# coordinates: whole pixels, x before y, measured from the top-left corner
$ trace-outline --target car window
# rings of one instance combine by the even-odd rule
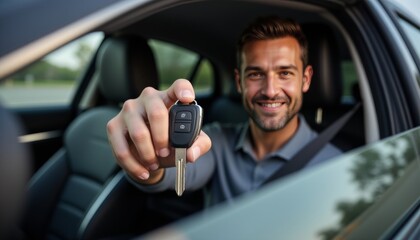
[[[274,239],[302,239],[382,239],[381,234],[385,234],[400,222],[405,220],[401,218],[407,209],[414,209],[420,193],[418,186],[420,169],[418,163],[418,152],[420,127],[337,157],[328,163],[321,166],[306,170],[287,179],[278,181],[254,194],[249,194],[233,204],[230,202],[211,208],[203,215],[195,215],[187,221],[181,222],[170,228],[188,239],[203,239],[203,236],[211,236],[211,239],[218,239],[222,236],[226,239]],[[168,232],[164,230],[155,232],[150,239],[158,239]]]
[[[0,100],[5,106],[13,108],[20,107],[43,106],[69,104],[77,85],[79,76],[87,66],[88,62],[98,47],[103,37],[103,33],[95,32],[78,39],[62,47],[9,77],[5,81],[0,84]]]
[[[342,103],[355,103],[354,88],[358,81],[357,79],[357,75],[356,68],[352,60],[342,60],[341,64],[341,68],[343,83],[343,92],[342,97],[341,99]]]
[[[169,43],[157,40],[150,40],[149,43],[154,52],[157,64],[160,81],[160,90],[163,90],[167,88],[172,84],[174,80],[181,78],[185,78],[191,81],[198,95],[199,94],[208,94],[212,92],[214,80],[214,71],[209,60],[201,57],[199,54]]]

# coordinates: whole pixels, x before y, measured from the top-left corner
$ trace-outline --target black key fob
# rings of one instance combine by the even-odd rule
[[[170,120],[169,131],[170,146],[177,148],[186,148],[190,147],[197,137],[201,129],[202,125],[202,108],[198,105],[196,101],[189,103],[185,104],[178,101],[170,108],[169,115]]]

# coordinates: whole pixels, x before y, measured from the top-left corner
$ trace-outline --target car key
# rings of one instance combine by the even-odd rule
[[[178,101],[170,108],[169,115],[169,138],[171,146],[175,148],[175,157],[176,175],[175,190],[178,196],[181,196],[185,189],[186,154],[186,149],[189,148],[196,139],[201,129],[202,121],[202,109],[195,101],[185,104]]]

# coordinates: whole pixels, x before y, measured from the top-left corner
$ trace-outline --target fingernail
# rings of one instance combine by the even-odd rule
[[[147,172],[142,173],[139,177],[141,178],[139,179],[146,180],[149,178],[149,173]]]
[[[189,90],[183,90],[181,94],[182,97],[185,98],[192,98],[194,97],[192,92]]]
[[[151,171],[154,171],[158,169],[159,168],[158,164],[153,164],[149,167]]]
[[[195,162],[199,157],[201,152],[199,147],[194,147],[193,150],[193,161]]]
[[[160,157],[165,157],[169,156],[170,152],[171,151],[167,148],[163,148],[161,149],[160,149],[158,153]]]

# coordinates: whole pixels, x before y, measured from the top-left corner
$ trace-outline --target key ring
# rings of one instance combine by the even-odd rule
[[[195,100],[191,101],[193,102],[187,103],[183,103],[179,101],[181,100],[177,100],[174,104],[175,105],[179,105],[177,104],[182,105],[198,105],[197,101]]]

